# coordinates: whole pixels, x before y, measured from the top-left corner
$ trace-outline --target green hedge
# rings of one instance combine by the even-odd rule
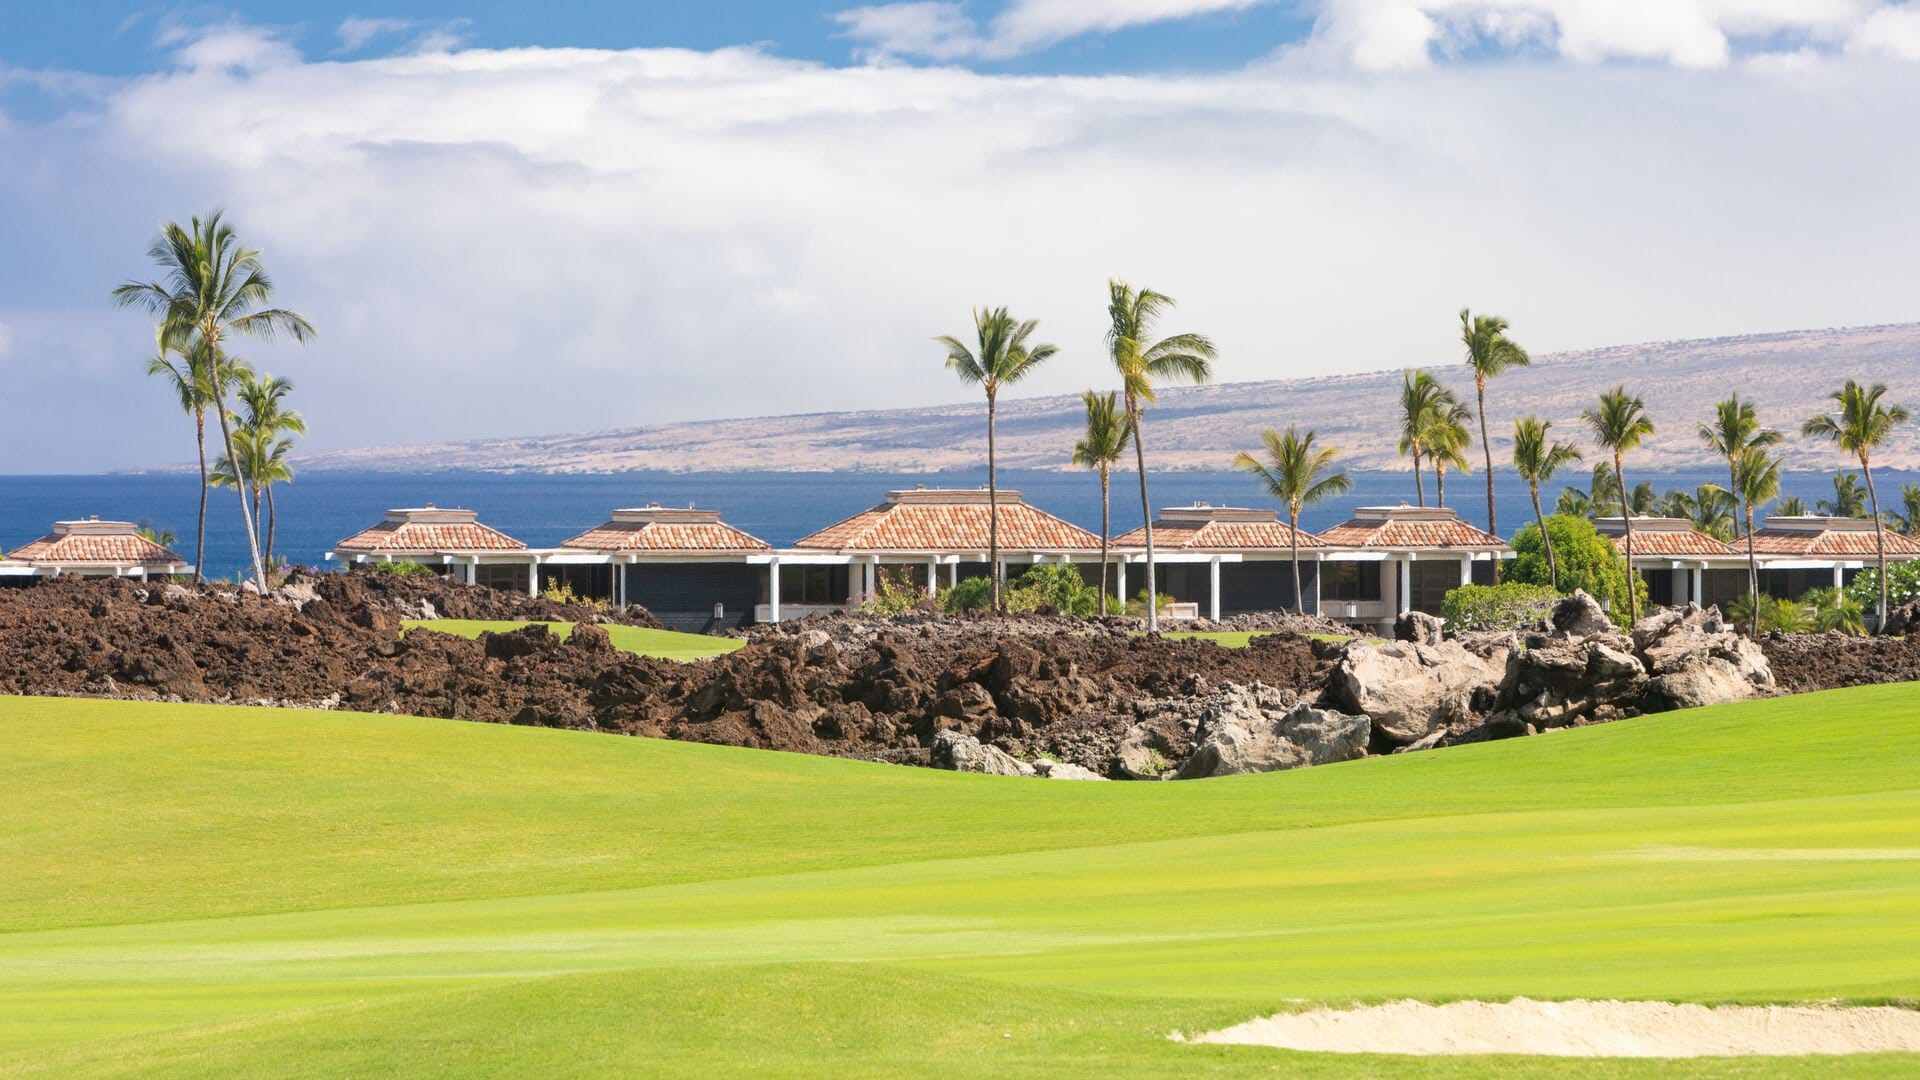
[[[1453,630],[1517,630],[1545,619],[1561,596],[1552,587],[1518,582],[1508,582],[1492,586],[1466,585],[1447,592],[1442,605],[1442,615]]]

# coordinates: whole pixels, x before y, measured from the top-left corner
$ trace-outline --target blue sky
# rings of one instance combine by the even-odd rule
[[[0,472],[85,471],[188,459],[192,439],[143,367],[152,327],[105,301],[112,286],[147,271],[143,252],[160,223],[222,206],[321,334],[310,347],[248,346],[250,361],[294,381],[314,449],[613,428],[666,420],[909,405],[971,398],[941,367],[934,335],[964,332],[972,306],[1007,304],[1062,350],[1020,392],[1074,393],[1109,379],[1102,353],[1105,281],[1117,275],[1180,299],[1167,330],[1202,330],[1220,343],[1222,380],[1313,375],[1451,362],[1460,307],[1502,313],[1533,351],[1920,318],[1910,253],[1920,247],[1920,144],[1908,136],[1920,94],[1920,3],[1906,0],[1052,0],[548,5],[494,3],[157,5],[0,0],[0,462]]]

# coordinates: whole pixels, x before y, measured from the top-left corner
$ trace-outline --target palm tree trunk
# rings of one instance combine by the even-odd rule
[[[1738,492],[1737,468],[1735,457],[1729,453],[1729,474],[1730,482],[1728,492],[1737,496]],[[1737,540],[1740,524],[1739,519],[1735,519],[1736,538]],[[1751,531],[1751,520],[1747,524],[1747,530]],[[1749,507],[1749,517],[1751,508]]]
[[[270,483],[265,489],[267,506],[267,521],[266,540],[263,553],[263,559],[271,567],[277,526],[277,510]]]
[[[1616,450],[1614,457],[1617,479],[1619,483],[1625,542],[1626,572],[1626,582],[1629,604],[1629,628],[1638,621],[1636,572],[1633,563],[1633,539],[1631,523],[1632,513],[1627,500],[1628,487],[1624,477],[1622,457]]]
[[[219,420],[228,463],[233,464],[237,462],[231,427],[231,419],[224,401],[224,393],[220,377],[221,356],[218,349],[217,334],[208,335],[203,332],[213,366],[213,382],[216,413]],[[235,488],[243,518],[243,527],[249,543],[250,554],[257,587],[263,597],[267,591],[264,566],[244,484],[238,483],[237,467]]]
[[[1100,465],[1100,479],[1102,502],[1101,561],[1099,613],[1102,618],[1108,614],[1110,529],[1110,476],[1108,464],[1104,460]]]
[[[1445,509],[1444,486],[1445,465],[1437,460],[1435,461],[1437,494],[1437,506]]]
[[[1749,633],[1756,641],[1758,637],[1758,616],[1757,560],[1753,534],[1753,525],[1754,517],[1752,504],[1750,500],[1745,503],[1746,533],[1746,541],[1749,569],[1749,583],[1750,595],[1755,614],[1750,620]]]
[[[1889,593],[1884,540],[1884,526],[1878,509],[1877,494],[1867,454],[1863,452],[1860,457],[1868,490],[1871,511],[1874,518],[1880,595],[1877,633],[1883,633],[1887,618]]]
[[[265,545],[259,542],[259,538],[264,535],[263,529],[264,523],[261,507],[262,489],[257,485],[252,485],[252,498],[254,527],[256,531],[256,543],[259,544],[261,560],[264,566],[266,559]]]
[[[1157,599],[1157,586],[1155,574],[1155,553],[1153,535],[1153,517],[1150,506],[1139,413],[1136,403],[1129,402],[1129,422],[1135,448],[1145,534],[1147,599],[1147,627],[1150,634],[1158,631]]]
[[[1293,582],[1295,590],[1295,614],[1304,615],[1304,604],[1298,552],[1298,513],[1290,507],[1289,519],[1290,531],[1290,548]]]
[[[995,432],[996,394],[993,388],[987,390],[988,412],[989,506],[989,571],[991,583],[991,608],[996,615],[1002,613],[1002,584],[998,555],[997,532],[998,517]]]
[[[1556,592],[1558,588],[1557,573],[1557,561],[1552,542],[1545,525],[1543,509],[1539,496],[1538,482],[1530,481],[1529,485],[1532,504],[1536,514],[1536,521],[1541,534],[1544,549],[1549,565],[1550,585]]]
[[[1421,508],[1425,508],[1422,468],[1422,452],[1418,443],[1414,443],[1412,447],[1414,475],[1415,473],[1417,502]]]
[[[200,485],[196,535],[195,568],[195,584],[203,584],[205,580],[204,567],[206,516],[210,485],[206,452],[205,408],[195,410]]]
[[[1488,518],[1488,532],[1498,537],[1495,503],[1495,487],[1486,418],[1484,389],[1485,376],[1476,371],[1476,385],[1480,432],[1482,440],[1487,494]],[[1500,560],[1496,558],[1492,562],[1494,584],[1499,584]]]

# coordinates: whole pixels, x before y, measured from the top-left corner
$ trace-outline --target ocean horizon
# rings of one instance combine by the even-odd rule
[[[980,487],[986,482],[983,469],[927,473],[634,472],[609,474],[383,473],[313,472],[275,489],[279,510],[275,550],[295,564],[318,565],[338,541],[380,520],[386,508],[431,504],[476,510],[483,521],[535,547],[551,547],[606,520],[610,509],[654,504],[718,509],[729,522],[779,547],[882,501],[887,491],[925,487]],[[198,486],[191,473],[0,476],[0,546],[12,550],[46,533],[52,521],[88,517],[143,522],[176,535],[175,550],[192,559]],[[1019,491],[1028,502],[1097,533],[1100,526],[1099,486],[1093,473],[1047,470],[1002,470],[1001,487]],[[1236,471],[1169,471],[1148,476],[1155,507],[1209,504],[1266,507],[1274,505],[1250,477]],[[1410,472],[1353,472],[1349,494],[1303,512],[1302,524],[1313,532],[1339,523],[1357,506],[1416,502]],[[215,488],[209,501],[206,570],[212,577],[233,578],[245,569],[247,554],[234,492]],[[1508,537],[1533,518],[1527,491],[1512,474],[1497,473],[1500,533]],[[1128,471],[1113,475],[1112,533],[1116,536],[1141,524],[1136,474]],[[1484,480],[1471,475],[1449,478],[1448,502],[1470,523],[1485,525]],[[1708,469],[1679,472],[1628,472],[1631,482],[1650,481],[1661,492],[1725,479]],[[1809,506],[1831,493],[1830,472],[1787,473],[1782,493],[1802,497]],[[1920,472],[1875,472],[1885,507],[1903,483],[1920,481]],[[1549,511],[1563,484],[1541,493]],[[1584,487],[1585,472],[1569,476]]]

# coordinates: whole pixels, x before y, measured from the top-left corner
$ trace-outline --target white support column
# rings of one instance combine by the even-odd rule
[[[624,611],[627,605],[625,596],[626,586],[626,564],[616,559],[609,560],[610,580],[610,591],[612,595],[612,602],[617,610]]]
[[[1463,556],[1460,561],[1460,586],[1472,585],[1472,561],[1471,556]]]
[[[1127,561],[1123,558],[1115,561],[1116,586],[1119,600],[1123,607],[1128,598],[1127,583]]]
[[[1398,561],[1398,575],[1396,604],[1397,614],[1405,614],[1410,611],[1411,575],[1412,554],[1410,553],[1400,557]]]
[[[869,598],[877,591],[878,561],[878,556],[873,556],[863,563],[862,573],[863,583],[862,598]]]
[[[1220,620],[1221,598],[1221,560],[1219,556],[1214,556],[1210,561],[1210,611],[1209,618],[1216,622]]]
[[[927,594],[930,598],[936,594],[939,562],[935,556],[928,561],[928,579],[926,588]]]
[[[1687,600],[1690,587],[1691,574],[1686,568],[1677,566],[1671,571],[1671,581],[1670,588],[1676,598],[1676,603],[1683,603]]]
[[[1318,616],[1322,614],[1322,604],[1321,581],[1324,568],[1324,560],[1317,557],[1312,562],[1314,573],[1314,602],[1311,614]],[[1296,597],[1296,601],[1302,598]]]
[[[771,622],[776,623],[781,622],[781,600],[780,561],[777,555],[770,559],[768,564],[769,582],[769,616]]]
[[[467,562],[464,573],[464,582],[469,585],[473,585],[477,584],[477,557],[473,557]]]
[[[528,596],[539,596],[538,557],[531,557],[529,564]]]
[[[1704,565],[1696,565],[1690,572],[1689,601],[1697,605],[1704,605],[1703,579]]]
[[[1841,565],[1836,563],[1832,569],[1832,588],[1838,590],[1844,587],[1843,569]]]
[[[948,564],[949,572],[949,588],[957,587],[959,582],[958,571],[959,561],[957,556],[954,561]]]

